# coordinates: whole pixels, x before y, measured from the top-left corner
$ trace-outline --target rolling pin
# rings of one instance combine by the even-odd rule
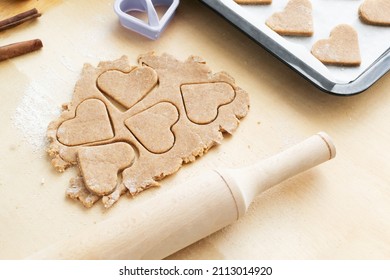
[[[237,169],[229,169],[213,170],[198,176],[179,188],[160,193],[155,197],[142,203],[125,217],[121,216],[110,218],[69,239],[39,251],[29,258],[34,259],[162,259],[234,222],[245,214],[251,202],[257,195],[288,178],[304,171],[328,160],[335,156],[335,148],[330,137],[325,133],[321,132],[278,154],[253,165]]]

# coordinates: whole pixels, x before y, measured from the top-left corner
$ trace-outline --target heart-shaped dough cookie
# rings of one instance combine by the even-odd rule
[[[310,0],[290,0],[287,4],[283,11],[275,13],[269,18],[265,21],[266,25],[276,32],[281,35],[296,36],[312,36],[313,32],[312,6]]]
[[[344,66],[359,66],[361,62],[360,52],[359,48],[358,35],[354,28],[346,24],[342,24],[337,26],[331,31],[329,39],[323,39],[316,42],[313,46],[311,52],[315,57],[325,64],[331,65]]]
[[[150,152],[160,154],[166,152],[173,147],[175,140],[174,134],[171,130],[172,126],[176,123],[179,118],[179,114],[177,108],[172,103],[166,102],[161,102],[125,120],[125,124],[143,146]]]
[[[63,122],[59,127],[57,131],[57,137],[58,141],[65,145],[70,146],[80,145],[110,139],[114,137],[114,133],[110,121],[106,106],[101,100],[95,99],[88,99],[79,104],[76,110],[76,117],[72,119]]]
[[[152,68],[145,66],[137,67],[129,73],[125,73],[115,70],[106,71],[99,76],[97,80],[97,86],[102,92],[110,97],[127,109],[131,108],[135,104],[147,95],[157,84],[157,74]]]
[[[359,15],[361,20],[367,24],[376,25],[390,26],[390,0],[366,0],[360,5],[359,10]]]
[[[85,187],[94,194],[101,196],[110,194],[114,191],[118,183],[118,173],[122,170],[128,167],[133,163],[135,156],[135,152],[130,144],[123,142],[118,142],[112,144],[88,147],[83,147],[79,150],[77,158],[81,173],[84,180]]]
[[[232,102],[235,96],[234,90],[230,84],[226,83],[219,82],[217,83],[210,83],[190,84],[186,84],[181,86],[181,90],[185,107],[186,109],[187,117],[193,122],[197,124],[205,124],[209,123],[213,121],[217,118],[218,114],[218,108],[221,106]]]

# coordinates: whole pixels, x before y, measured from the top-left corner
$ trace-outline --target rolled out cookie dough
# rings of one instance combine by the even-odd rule
[[[86,207],[90,207],[101,199],[105,207],[109,207],[125,193],[135,195],[146,189],[160,185],[156,182],[177,171],[183,164],[193,161],[223,139],[223,131],[232,134],[249,109],[249,101],[248,94],[235,84],[234,78],[223,72],[213,74],[206,64],[201,58],[193,56],[182,62],[167,54],[160,56],[150,53],[139,56],[137,66],[131,66],[126,56],[114,61],[101,62],[96,68],[86,63],[75,87],[72,101],[66,105],[60,117],[49,125],[47,133],[50,142],[48,152],[56,169],[61,172],[70,166],[78,166],[79,176],[72,179],[66,193],[68,197],[81,201]]]

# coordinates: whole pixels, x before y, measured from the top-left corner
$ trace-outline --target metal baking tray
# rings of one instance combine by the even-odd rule
[[[280,36],[265,25],[266,18],[274,12],[283,10],[289,0],[273,0],[272,5],[239,5],[232,0],[200,0],[237,27],[275,56],[320,89],[328,93],[346,96],[361,93],[367,89],[390,70],[390,27],[373,26],[362,23],[359,19],[357,10],[362,1],[311,0],[313,7],[314,34],[311,38]],[[359,44],[362,60],[362,64],[358,67],[348,67],[326,66],[310,54],[310,47],[315,41],[329,37],[330,30],[335,26],[342,23],[348,23],[357,30],[359,38]]]

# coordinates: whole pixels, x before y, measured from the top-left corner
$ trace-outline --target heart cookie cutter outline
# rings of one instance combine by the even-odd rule
[[[179,0],[116,0],[114,4],[114,12],[118,15],[120,22],[124,27],[147,37],[150,39],[155,40],[159,37],[161,33],[166,27],[169,22],[173,16],[174,13],[179,4]],[[132,11],[141,12],[145,12],[149,18],[147,23],[138,18],[134,17],[127,13]],[[156,9],[157,6],[164,6],[168,8],[164,15],[159,19]]]

